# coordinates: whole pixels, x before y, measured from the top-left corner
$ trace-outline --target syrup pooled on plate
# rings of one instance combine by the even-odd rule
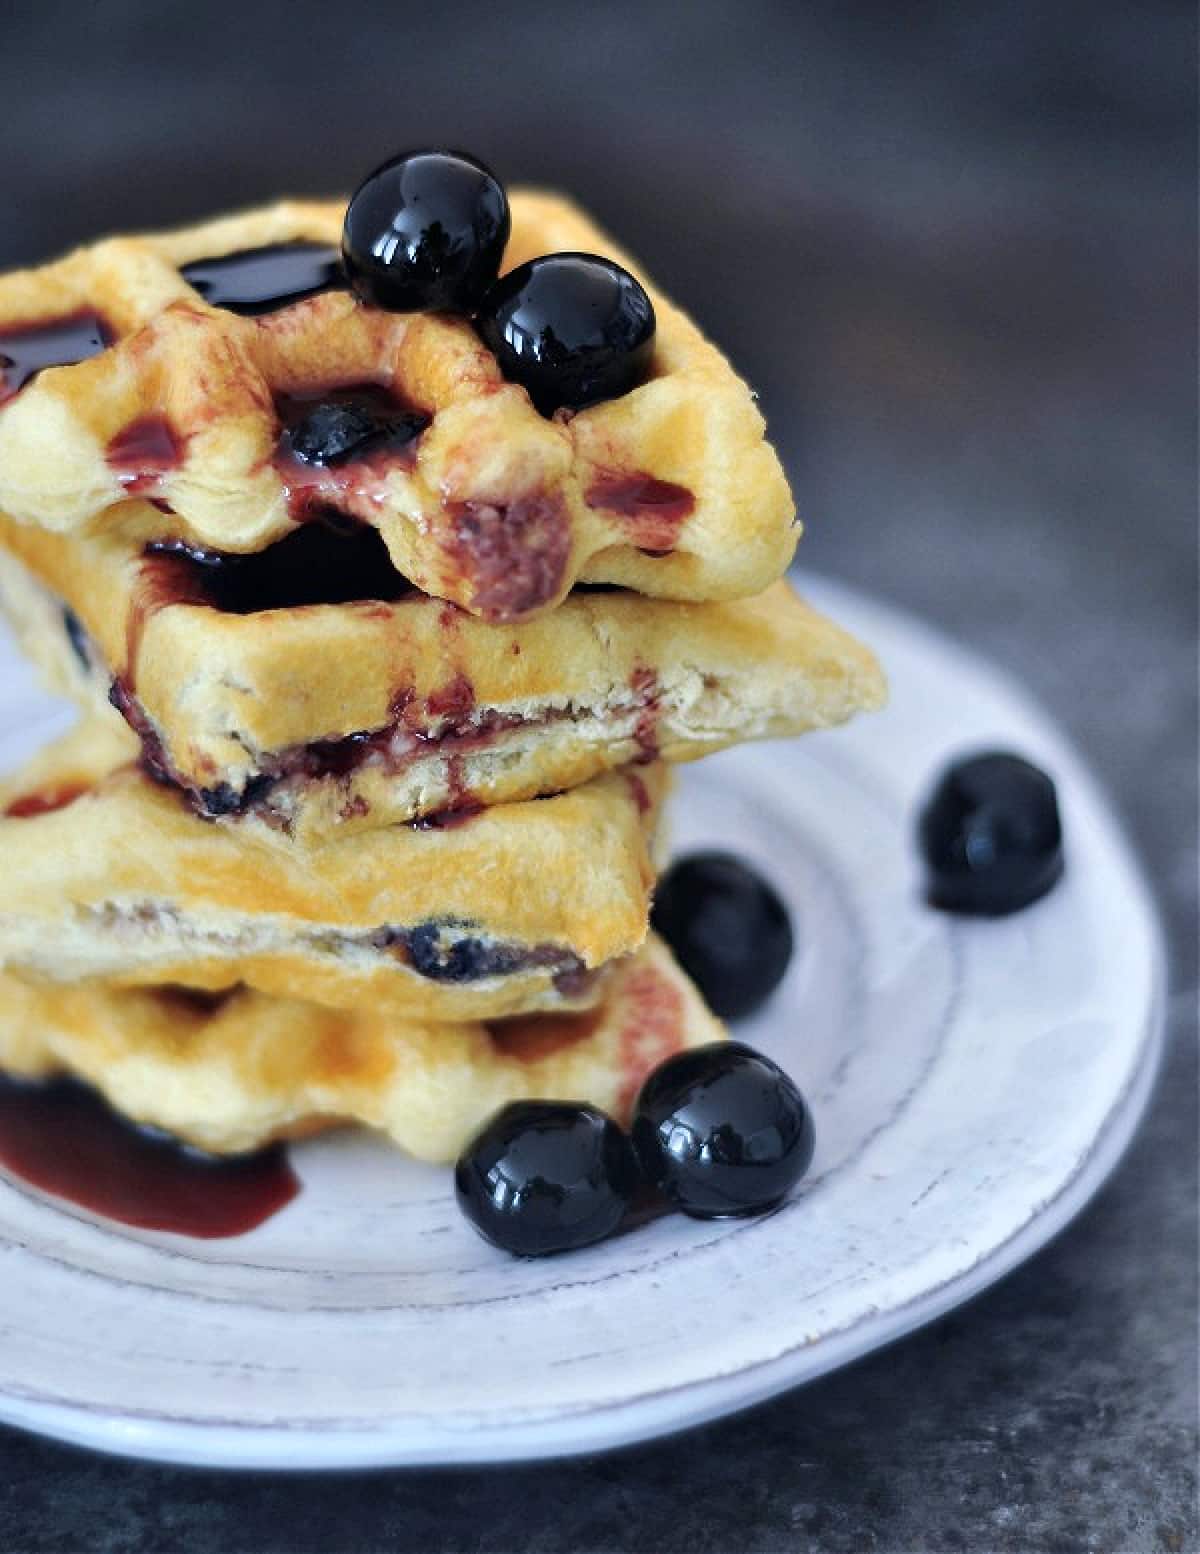
[[[101,1216],[131,1226],[207,1239],[241,1236],[273,1216],[297,1195],[301,1187],[282,1146],[226,1160],[207,1156],[120,1118],[94,1091],[71,1079],[32,1083],[0,1075],[0,1167],[23,1182]]]

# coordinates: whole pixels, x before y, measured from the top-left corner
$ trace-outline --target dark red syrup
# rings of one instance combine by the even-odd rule
[[[176,781],[176,775],[164,748],[160,737],[131,690],[132,667],[127,677],[114,679],[110,685],[109,700],[139,738],[141,743],[141,767],[155,781],[165,786],[173,786]]]
[[[447,503],[446,511],[453,525],[448,551],[454,554],[462,576],[471,580],[472,608],[486,620],[499,622],[516,620],[551,600],[560,590],[570,555],[572,529],[562,497],[557,493],[536,492],[501,506],[472,500]]]
[[[140,418],[124,428],[111,439],[106,450],[106,461],[130,496],[152,490],[162,476],[178,466],[181,456],[181,444],[164,416],[149,415]]]
[[[418,818],[410,823],[413,830],[441,830],[454,829],[475,818],[483,812],[486,806],[477,800],[464,800],[456,804]]]
[[[639,776],[629,771],[626,775],[626,780],[632,797],[640,815],[644,815],[648,813],[651,807],[651,800],[645,784]]]
[[[634,670],[630,680],[630,687],[641,705],[635,724],[633,736],[638,748],[638,764],[647,764],[657,759],[659,752],[658,729],[662,713],[657,672],[648,666],[642,666]]]
[[[205,594],[184,558],[175,554],[148,556],[143,559],[130,603],[126,624],[126,659],[125,674],[131,686],[135,683],[141,644],[148,623],[159,610],[175,604],[201,605],[207,602]]]
[[[321,292],[346,287],[338,250],[328,245],[301,241],[258,247],[215,258],[195,261],[182,267],[181,275],[208,303],[245,316],[257,316]]]
[[[378,530],[334,514],[332,523],[310,522],[261,551],[243,555],[210,550],[173,539],[150,544],[143,567],[181,590],[181,602],[205,604],[222,612],[245,615],[267,610],[368,601],[393,602],[415,592],[414,586],[394,567]]]
[[[594,1009],[577,1013],[561,1014],[542,1013],[531,1016],[514,1016],[488,1023],[487,1030],[493,1045],[499,1053],[525,1063],[531,1063],[556,1054],[593,1037],[608,1013],[602,1005]]]
[[[447,756],[447,803],[442,809],[419,818],[412,823],[413,829],[452,829],[474,818],[486,808],[473,794],[466,784],[462,754],[452,753]],[[432,696],[428,704],[432,710]]]
[[[3,812],[7,816],[13,818],[30,818],[50,813],[68,806],[89,789],[83,784],[58,784],[22,795],[7,805]]]
[[[15,394],[33,377],[44,368],[72,364],[98,354],[114,342],[115,335],[101,315],[90,309],[81,309],[69,315],[0,329],[0,404]]]
[[[674,549],[681,526],[695,509],[694,494],[685,487],[641,473],[602,475],[592,482],[586,493],[586,502],[589,507],[613,513],[627,520],[632,539],[641,548],[651,554],[664,555]]]
[[[70,1079],[33,1084],[0,1075],[0,1165],[18,1179],[105,1218],[136,1227],[208,1239],[238,1236],[264,1222],[297,1196],[301,1186],[281,1146],[227,1160],[208,1156],[119,1117],[95,1092]]]
[[[467,717],[476,707],[476,699],[473,684],[465,674],[458,672],[443,686],[431,692],[425,702],[426,712],[430,719],[443,719],[460,720]]]
[[[325,506],[370,493],[375,482],[392,468],[414,468],[419,440],[431,421],[430,415],[377,382],[359,383],[315,386],[275,396],[275,410],[281,429],[274,464],[286,488],[291,515],[301,521],[313,506]]]

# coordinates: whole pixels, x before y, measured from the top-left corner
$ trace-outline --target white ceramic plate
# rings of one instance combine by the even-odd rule
[[[819,1140],[812,1176],[793,1200],[763,1220],[702,1223],[672,1217],[569,1258],[517,1263],[486,1246],[456,1214],[447,1172],[415,1165],[363,1135],[330,1136],[293,1151],[305,1191],[281,1214],[245,1238],[210,1243],[124,1229],[0,1179],[0,1418],[103,1450],[202,1464],[307,1467],[500,1461],[607,1448],[703,1421],[809,1379],[891,1340],[980,1291],[1059,1231],[1111,1172],[1146,1105],[1159,1054],[1163,976],[1160,937],[1146,890],[1110,812],[1078,759],[1021,691],[941,637],[844,589],[812,582],[807,591],[876,647],[893,681],[890,710],[839,732],[725,754],[686,772],[673,823],[677,848],[717,842],[753,858],[786,894],[798,928],[798,954],[778,996],[737,1033],[779,1058],[811,1098]],[[1033,909],[995,922],[951,918],[923,906],[912,840],[913,808],[946,757],[980,745],[1012,746],[1047,767],[1058,781],[1070,856],[1065,881]],[[0,660],[0,759],[16,760],[65,721],[10,652]]]

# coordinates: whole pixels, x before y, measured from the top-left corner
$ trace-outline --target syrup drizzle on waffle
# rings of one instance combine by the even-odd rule
[[[256,316],[328,290],[346,286],[338,251],[329,245],[300,241],[246,249],[224,256],[192,262],[181,269],[182,276],[209,304],[246,316]]]
[[[27,323],[0,331],[0,404],[13,396],[37,373],[49,367],[70,365],[99,354],[114,342],[115,335],[99,312],[85,308],[64,316]]]

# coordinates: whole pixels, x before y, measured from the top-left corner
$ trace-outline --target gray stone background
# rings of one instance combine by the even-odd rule
[[[0,1547],[5,1551],[600,1551],[1196,1550],[1196,749],[1195,22],[1193,6],[1160,0],[918,4],[678,3],[391,4],[12,0],[0,10],[0,265],[31,261],[108,229],[173,222],[277,193],[343,190],[385,153],[418,142],[472,147],[507,176],[564,185],[593,207],[728,350],[758,388],[809,525],[802,558],[917,611],[994,656],[1033,686],[1102,772],[1139,845],[1162,902],[1173,951],[1172,1052],[1148,1123],[1111,1185],[1056,1243],[985,1296],[933,1327],[817,1384],[683,1438],[595,1459],[515,1469],[294,1478],[181,1471],[104,1459],[0,1431]]]

